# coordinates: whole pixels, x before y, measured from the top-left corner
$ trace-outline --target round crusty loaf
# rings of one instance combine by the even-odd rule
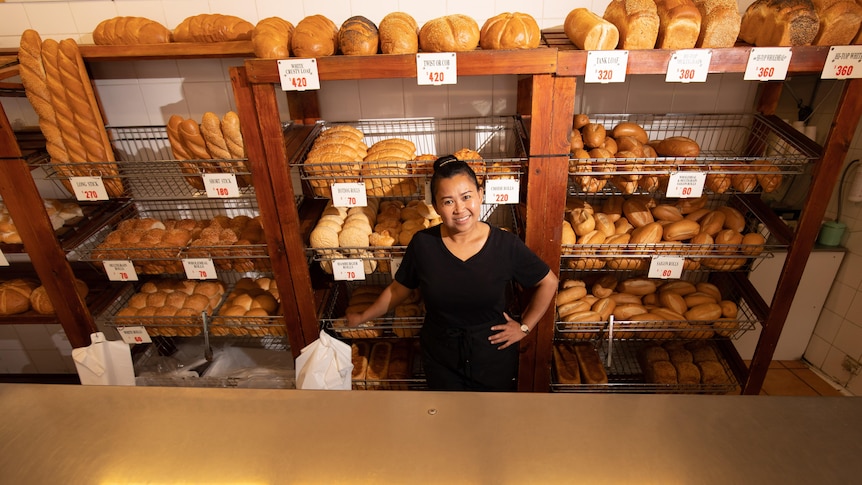
[[[32,309],[41,314],[54,314],[55,310],[44,286],[39,286],[32,291],[29,298]],[[79,279],[75,279],[75,289],[82,299],[86,297],[89,290],[86,283]]]
[[[93,40],[95,45],[130,45],[167,43],[171,42],[171,31],[158,22],[144,17],[128,16],[119,16],[104,20],[97,25],[93,32]]]
[[[475,20],[468,16],[460,14],[453,14],[433,19],[425,23],[419,31],[419,45],[423,52],[460,52],[473,50],[479,45],[480,33],[479,26]]]
[[[379,40],[378,29],[376,25],[370,20],[362,16],[354,16],[347,19],[342,25],[338,33],[338,44],[340,52],[345,55],[373,55],[377,53]]]
[[[380,49],[383,54],[412,54],[418,52],[419,44],[418,38],[419,28],[414,18],[408,14],[403,12],[392,12],[384,17],[381,21],[378,28]]]
[[[173,30],[173,41],[178,42],[199,42],[203,43],[250,40],[255,26],[249,22],[236,16],[217,14],[198,14],[185,19]]]
[[[22,279],[14,279],[0,283],[0,315],[12,315],[25,312],[30,309],[30,295],[37,285],[30,281]]]
[[[484,49],[529,49],[538,47],[541,39],[541,34],[537,23],[531,15],[518,12],[504,12],[486,20],[480,32],[480,46]]]
[[[281,59],[288,58],[290,54],[290,46],[291,38],[295,29],[292,23],[281,18],[277,17],[269,17],[259,21],[253,30],[251,38],[255,56],[259,58],[270,58]]]
[[[332,55],[336,53],[338,45],[338,28],[330,19],[322,15],[312,15],[304,18],[297,24],[291,42],[291,48],[295,56],[303,58],[326,56]]]

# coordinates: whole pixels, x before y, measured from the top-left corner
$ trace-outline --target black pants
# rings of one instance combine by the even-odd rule
[[[499,345],[492,345],[487,338],[497,332],[491,330],[491,323],[473,327],[447,327],[429,322],[424,323],[420,337],[424,370],[429,388],[435,390],[498,391],[515,391],[519,356],[518,345],[514,345],[502,350],[498,350]]]

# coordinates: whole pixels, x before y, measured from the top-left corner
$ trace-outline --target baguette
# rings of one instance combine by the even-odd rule
[[[570,385],[581,383],[580,374],[580,370],[578,361],[571,344],[559,344],[554,346],[554,361],[557,380],[557,383]]]
[[[51,39],[43,41],[41,53],[46,76],[46,83],[51,94],[51,101],[56,117],[57,124],[69,157],[68,161],[74,163],[87,161],[86,151],[81,143],[79,135],[74,123],[74,115],[68,105],[66,98],[66,92],[62,83],[58,62],[59,52],[59,43]],[[78,175],[85,175],[73,166],[71,169]]]
[[[584,384],[608,384],[608,378],[602,362],[596,350],[589,344],[575,344],[574,348],[578,361],[581,374],[581,379]]]

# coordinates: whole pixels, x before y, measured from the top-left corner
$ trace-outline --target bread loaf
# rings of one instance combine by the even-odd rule
[[[290,57],[290,44],[294,29],[293,24],[279,17],[269,17],[261,20],[256,24],[251,37],[255,57],[260,58],[267,58],[284,59]]]
[[[366,375],[366,379],[370,381],[378,381],[388,379],[388,370],[390,357],[392,348],[392,344],[388,342],[377,342],[372,346],[369,358],[368,369]],[[369,384],[369,387],[378,387],[379,383]]]
[[[93,32],[93,40],[95,45],[130,45],[167,43],[171,41],[171,31],[158,22],[144,17],[128,16],[120,16],[104,20],[97,25]]]
[[[214,112],[205,112],[202,118],[200,129],[201,134],[204,139],[206,148],[212,158],[219,159],[230,159],[231,155],[227,147],[227,144],[222,131],[220,118]]]
[[[669,157],[697,157],[700,153],[700,148],[697,142],[690,138],[682,136],[674,136],[662,140],[653,145],[658,155]]]
[[[62,83],[59,67],[59,43],[51,39],[46,39],[42,45],[42,63],[45,69],[46,83],[51,95],[51,101],[60,133],[70,162],[83,162],[87,161],[86,151],[81,142],[80,137],[75,125],[74,115],[66,99],[66,91]],[[72,166],[70,170],[76,170]]]
[[[659,19],[655,2],[651,0],[612,0],[606,8],[603,18],[616,26],[619,31],[619,41],[618,48],[629,50],[640,49],[651,49],[655,47],[659,29]]]
[[[0,283],[0,315],[12,315],[27,312],[30,308],[30,296],[37,285],[32,281],[21,279],[12,279]]]
[[[813,42],[819,31],[819,18],[811,0],[757,0],[746,9],[742,17],[739,36],[742,41],[759,47],[782,46],[794,46],[809,45]]]
[[[567,15],[564,24],[564,31],[571,42],[581,50],[610,50],[615,49],[619,42],[619,31],[615,25],[599,16],[586,8],[576,8]]]
[[[236,16],[217,14],[200,14],[185,18],[173,31],[173,41],[178,42],[190,42],[207,43],[233,41],[250,40],[255,26],[249,22]]]
[[[741,18],[736,0],[693,0],[701,14],[701,30],[696,44],[697,48],[724,48],[733,47],[739,34]]]
[[[701,28],[701,14],[692,0],[656,0],[656,4],[660,22],[656,48],[667,49],[687,49],[695,47]]]
[[[240,159],[246,157],[241,130],[239,117],[234,111],[228,111],[224,116],[221,122],[222,132],[224,136],[227,146],[232,158]]]
[[[380,49],[383,54],[410,54],[417,53],[419,48],[419,28],[414,18],[408,14],[403,12],[392,12],[384,17],[381,21],[378,28]]]
[[[557,383],[572,385],[581,383],[579,363],[576,355],[571,345],[567,343],[554,345],[554,366],[557,379]]]
[[[311,15],[302,19],[296,26],[291,41],[291,49],[295,56],[303,58],[319,57],[332,55],[336,53],[338,46],[338,28],[330,19],[322,15]]]
[[[607,375],[603,364],[596,350],[589,344],[583,344],[579,343],[574,345],[575,353],[577,357],[581,373],[581,379],[584,384],[604,384],[608,383]]]
[[[185,146],[179,131],[179,126],[184,120],[180,115],[172,115],[169,119],[166,128],[168,138],[171,148],[173,158],[179,161],[189,160],[193,158]],[[185,179],[187,183],[197,190],[204,190],[205,188],[201,177],[197,176],[186,176]],[[183,173],[189,173],[194,174],[199,173],[198,167],[193,163],[180,163],[180,168]]]
[[[366,377],[368,367],[369,349],[368,343],[363,341],[359,341],[351,343],[353,371],[352,372],[352,380],[357,381],[364,381]],[[364,382],[357,387],[364,388]]]
[[[30,293],[30,304],[33,310],[41,314],[54,314],[55,312],[53,304],[47,294],[47,291],[44,286],[39,286]],[[77,293],[82,299],[87,297],[88,292],[88,286],[83,280],[75,279],[74,285]]]
[[[342,25],[338,33],[338,44],[340,52],[345,55],[373,55],[377,53],[378,49],[379,39],[378,28],[372,21],[362,16],[354,16],[347,19]]]
[[[453,14],[430,20],[423,25],[419,33],[419,44],[422,51],[429,52],[460,52],[473,50],[478,46],[480,38],[480,31],[477,22],[471,17],[460,14]]]
[[[531,15],[518,12],[505,12],[487,19],[480,31],[480,45],[482,49],[529,49],[538,47],[541,40],[541,34],[538,24]]]

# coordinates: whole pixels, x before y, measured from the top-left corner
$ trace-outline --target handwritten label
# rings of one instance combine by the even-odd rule
[[[706,82],[712,55],[712,50],[708,49],[687,49],[675,51],[669,60],[666,76],[666,82],[678,82],[682,83],[697,82]]]
[[[89,201],[108,200],[109,198],[105,186],[101,177],[94,177],[87,176],[83,177],[70,177],[70,182],[73,188],[76,198],[80,201]]]
[[[335,183],[331,185],[332,199],[333,206],[338,207],[362,207],[367,206],[367,195],[364,183]]]
[[[491,179],[485,181],[485,198],[484,202],[487,204],[519,204],[519,194],[520,188],[519,181],[515,179]]]
[[[237,183],[235,174],[231,173],[208,173],[203,175],[203,180],[208,198],[230,198],[239,196],[239,189]]]
[[[417,79],[417,85],[434,85],[457,84],[457,58],[456,53],[416,53]]]
[[[182,260],[183,265],[188,279],[200,280],[213,279],[217,278],[216,270],[212,259],[208,258],[187,258]]]
[[[780,80],[785,80],[793,50],[789,47],[757,47],[751,49],[745,71],[744,76],[744,80],[755,80],[759,81]]]
[[[277,61],[282,90],[287,91],[295,91],[316,90],[320,90],[320,81],[318,71],[318,67],[314,58],[292,58]]]
[[[143,327],[119,327],[117,330],[124,342],[128,344],[136,344],[151,343],[152,341],[145,328]]]
[[[696,198],[701,196],[706,178],[706,173],[694,171],[686,171],[682,172],[674,172],[670,174],[666,196],[673,198]]]
[[[615,50],[613,51],[588,51],[585,75],[585,83],[620,83],[625,81],[628,59],[628,50]]]
[[[138,275],[137,275],[132,261],[128,260],[103,260],[103,266],[110,281],[138,281]]]
[[[831,46],[821,74],[821,79],[843,79],[858,78],[862,77],[862,46]]]
[[[10,264],[5,256],[1,250],[0,252],[0,266],[10,266]]]
[[[680,278],[684,264],[684,258],[675,256],[655,256],[651,258],[648,276],[649,278],[672,279],[676,279]]]
[[[339,281],[346,281],[365,280],[364,265],[362,260],[358,259],[337,259],[332,261],[333,273],[334,280]]]

